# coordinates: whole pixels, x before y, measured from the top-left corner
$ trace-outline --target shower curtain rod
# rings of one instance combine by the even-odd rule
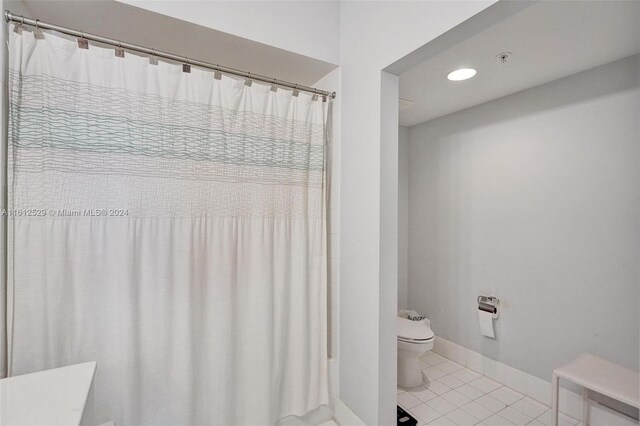
[[[230,74],[258,81],[292,89],[311,93],[332,99],[336,96],[335,92],[325,91],[311,87],[277,79],[236,69],[202,61],[195,60],[167,52],[159,51],[153,49],[108,38],[45,22],[35,19],[15,15],[8,10],[5,10],[5,18],[7,22],[15,22],[20,24],[33,26],[40,29],[46,29],[73,36],[141,53],[152,56],[216,71],[223,73]]]

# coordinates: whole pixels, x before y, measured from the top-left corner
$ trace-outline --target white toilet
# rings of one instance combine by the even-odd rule
[[[400,317],[397,317],[397,332],[398,348],[397,371],[397,379],[398,385],[404,388],[412,388],[422,385],[423,380],[420,361],[420,357],[427,351],[432,350],[434,343],[434,334],[430,327],[429,320],[415,321]]]

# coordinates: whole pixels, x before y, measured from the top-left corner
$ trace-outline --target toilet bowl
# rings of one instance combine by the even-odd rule
[[[422,385],[423,380],[420,361],[420,357],[426,352],[433,348],[434,334],[430,327],[428,320],[418,321],[414,321],[401,317],[397,317],[397,338],[398,344],[397,377],[398,385],[405,388],[412,388]]]

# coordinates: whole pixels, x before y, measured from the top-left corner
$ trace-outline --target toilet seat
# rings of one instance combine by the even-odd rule
[[[428,343],[434,339],[434,334],[429,325],[422,321],[412,321],[408,319],[400,317],[397,317],[397,337],[399,341],[418,344],[423,343]]]
[[[433,339],[433,337],[429,339],[420,339],[422,340],[414,339],[408,339],[400,337],[398,337],[397,340],[402,342],[418,344],[423,343],[427,343],[432,341]]]

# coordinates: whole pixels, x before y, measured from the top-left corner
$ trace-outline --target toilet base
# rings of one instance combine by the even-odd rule
[[[413,388],[422,385],[423,379],[420,360],[419,358],[422,353],[411,351],[398,350],[397,371],[397,382],[400,387],[407,388]]]

